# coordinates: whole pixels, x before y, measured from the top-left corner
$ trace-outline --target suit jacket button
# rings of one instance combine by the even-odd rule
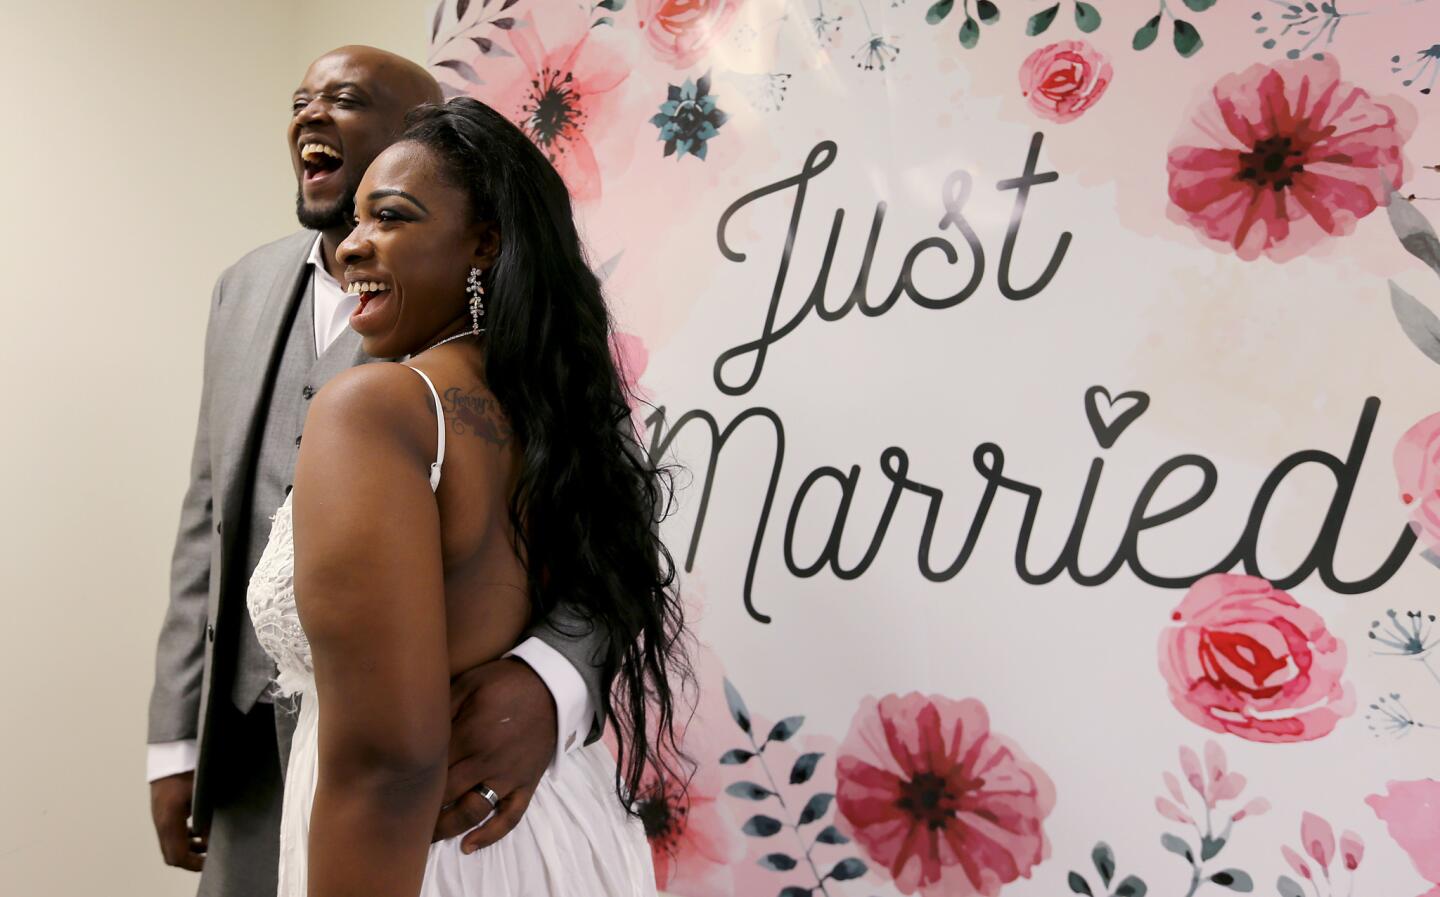
[[[206,629],[206,640],[213,643],[214,639],[214,629],[213,624],[207,622]]]
[[[302,390],[303,399],[307,400],[311,399],[315,394],[316,390],[312,386],[306,385]]]
[[[222,533],[222,523],[217,521],[216,528],[216,533],[218,534]]]
[[[295,439],[295,446],[298,447],[300,446],[302,437],[298,435]]]

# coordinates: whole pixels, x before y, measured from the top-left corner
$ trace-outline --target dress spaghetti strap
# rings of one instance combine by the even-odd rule
[[[431,379],[422,371],[417,368],[409,367],[424,380],[432,395],[434,402],[437,421],[437,456],[431,466],[430,483],[433,492],[437,490],[441,477],[441,469],[445,453],[446,437],[446,423],[439,395]]]

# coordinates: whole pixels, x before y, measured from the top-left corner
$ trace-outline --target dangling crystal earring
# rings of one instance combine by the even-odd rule
[[[482,271],[478,268],[471,266],[467,283],[467,293],[472,320],[472,331],[475,336],[480,336],[484,331],[481,321],[485,314],[484,301],[485,290],[481,281]]]

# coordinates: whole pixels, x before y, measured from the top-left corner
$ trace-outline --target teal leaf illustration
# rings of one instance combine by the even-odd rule
[[[727,677],[724,681],[724,689],[729,709],[732,717],[740,728],[748,734],[751,730],[751,724],[749,711],[740,695]]]
[[[437,6],[433,19],[431,41],[435,40],[441,25],[446,3],[442,0]]]
[[[463,20],[470,4],[470,0],[457,0],[456,7],[456,16],[457,20]]]
[[[1101,25],[1102,19],[1098,10],[1091,4],[1084,2],[1077,2],[1075,8],[1075,18],[1077,26],[1082,32],[1089,33],[1093,32]]]
[[[1067,883],[1073,893],[1078,894],[1086,895],[1086,897],[1093,897],[1093,892],[1085,878],[1072,870],[1068,875]]]
[[[1122,880],[1114,892],[1114,897],[1145,897],[1148,889],[1144,882],[1136,876],[1132,875]]]
[[[749,751],[741,749],[733,749],[728,751],[720,758],[719,762],[723,765],[740,765],[746,763],[756,755]]]
[[[623,10],[627,0],[600,0],[597,7],[617,12]]]
[[[496,18],[490,22],[491,26],[505,30],[510,30],[514,25],[516,20],[512,17]]]
[[[1440,319],[1424,305],[1392,281],[1389,281],[1393,311],[1405,335],[1431,360],[1440,363]]]
[[[1280,897],[1305,897],[1304,891],[1301,885],[1287,876],[1281,875],[1277,881],[1277,887]]]
[[[1428,221],[1413,204],[1392,190],[1387,207],[1387,214],[1393,230],[1407,251],[1427,264],[1431,269],[1440,275],[1440,239]]]
[[[926,20],[928,24],[935,25],[942,21],[951,11],[954,5],[954,0],[938,0],[926,11]]]
[[[978,43],[980,35],[980,29],[978,24],[974,18],[967,16],[965,21],[959,31],[959,40],[962,46],[967,49],[973,49]]]
[[[592,29],[603,25],[614,25],[614,18],[607,16],[602,16],[592,23],[591,27]]]
[[[812,796],[803,809],[798,820],[798,825],[805,825],[820,819],[827,811],[835,795],[823,792]]]
[[[1091,858],[1104,886],[1108,888],[1116,868],[1115,858],[1112,848],[1104,842],[1098,842],[1093,849]]]
[[[1136,50],[1143,50],[1150,46],[1157,39],[1161,16],[1157,14],[1137,30],[1132,40],[1132,47]]]
[[[804,716],[792,716],[781,720],[772,727],[766,741],[785,742],[794,735],[804,722]]]
[[[1191,24],[1184,20],[1176,19],[1174,23],[1173,41],[1176,49],[1182,57],[1190,57],[1204,45],[1199,33]]]
[[[1247,873],[1237,869],[1227,869],[1210,876],[1210,881],[1214,883],[1228,888],[1237,892],[1248,893],[1253,891],[1253,881]]]
[[[1169,833],[1162,835],[1161,844],[1165,849],[1182,857],[1193,864],[1194,858],[1191,849],[1186,841],[1178,836]]]
[[[1202,838],[1201,849],[1201,859],[1207,861],[1217,855],[1226,843],[1226,839],[1222,837],[1216,838],[1206,836]]]
[[[849,843],[851,839],[842,833],[839,829],[832,825],[824,828],[816,838],[816,842],[825,844],[840,845]]]
[[[1207,10],[1215,4],[1216,0],[1183,0],[1185,6],[1196,12],[1201,12]]]
[[[740,781],[727,786],[725,790],[727,794],[738,798],[755,801],[762,800],[775,795],[775,792],[751,782],[745,781]]]
[[[787,871],[793,869],[797,865],[797,861],[789,855],[782,853],[772,853],[764,856],[758,860],[758,864],[763,867],[775,871]]]
[[[978,0],[976,7],[976,13],[980,20],[987,25],[992,25],[999,21],[1000,15],[1000,11],[997,5],[989,0]]]
[[[511,52],[500,46],[494,43],[491,39],[482,37],[471,37],[470,39],[475,43],[482,55],[501,57],[505,57],[514,56]]]
[[[814,889],[795,886],[787,886],[780,891],[778,897],[810,897]]]
[[[823,757],[823,753],[817,752],[802,754],[792,767],[789,777],[789,784],[802,784],[812,777],[819,761]]]
[[[851,880],[862,876],[867,872],[868,868],[864,862],[856,858],[848,858],[837,863],[825,877],[840,881]]]
[[[466,62],[459,60],[443,60],[436,64],[450,69],[458,74],[468,82],[476,84],[483,84],[484,82],[477,72]]]
[[[1035,36],[1044,33],[1054,21],[1060,9],[1060,3],[1056,4],[1033,15],[1028,19],[1026,27],[1026,35]]]
[[[777,820],[771,817],[763,815],[755,815],[746,821],[742,827],[743,833],[756,837],[769,837],[779,832],[783,825]]]

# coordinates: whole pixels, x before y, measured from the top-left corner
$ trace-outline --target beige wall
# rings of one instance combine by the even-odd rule
[[[342,42],[372,43],[421,59],[431,3],[414,0],[263,0],[223,3],[206,0],[67,0],[0,0],[0,104],[7,125],[0,146],[4,212],[0,217],[5,279],[0,367],[0,494],[6,514],[0,528],[0,721],[0,895],[184,895],[194,893],[195,877],[163,868],[153,839],[143,776],[145,710],[156,634],[165,600],[168,558],[184,482],[200,382],[200,354],[206,302],[217,273],[249,248],[293,230],[293,181],[283,141],[288,98],[310,58]]]

